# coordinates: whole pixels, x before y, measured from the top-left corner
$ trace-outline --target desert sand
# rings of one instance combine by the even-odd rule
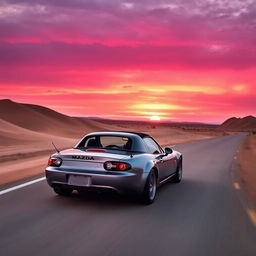
[[[167,124],[159,122],[146,122],[99,120],[93,120],[82,118],[67,116],[47,108],[40,106],[28,104],[17,103],[10,100],[0,100],[0,184],[4,184],[38,174],[43,173],[49,156],[54,152],[52,140],[59,149],[72,147],[86,134],[93,131],[132,131],[148,133],[156,139],[162,146],[173,145],[180,143],[205,139],[226,134],[225,132],[216,130],[216,127],[202,124]]]
[[[256,178],[256,160],[255,162],[256,156],[256,134],[254,133],[253,135],[253,133],[249,135],[243,143],[240,148],[239,160],[240,164],[241,177],[247,191],[253,202],[255,207],[256,207],[256,188],[255,184]]]

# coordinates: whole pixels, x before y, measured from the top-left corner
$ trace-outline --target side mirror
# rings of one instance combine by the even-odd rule
[[[167,147],[166,146],[165,151],[166,155],[173,153],[173,150],[171,148]]]

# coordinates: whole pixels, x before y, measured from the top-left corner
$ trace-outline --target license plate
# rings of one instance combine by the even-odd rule
[[[68,185],[69,183],[69,185],[80,186],[90,186],[91,184],[91,177],[87,176],[79,175],[69,175]]]

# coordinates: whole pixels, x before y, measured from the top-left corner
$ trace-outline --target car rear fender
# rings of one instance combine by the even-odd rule
[[[181,153],[177,152],[176,151],[176,155],[178,162],[179,165],[180,163],[182,167],[182,165],[183,157]]]
[[[158,176],[159,172],[159,171],[154,161],[149,161],[146,165],[144,171],[144,172],[146,175],[147,177],[149,173],[153,168],[156,172],[157,178],[159,175]]]

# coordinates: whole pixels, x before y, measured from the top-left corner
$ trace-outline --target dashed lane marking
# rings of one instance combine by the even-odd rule
[[[234,181],[233,186],[236,188],[234,189],[240,190],[240,186],[239,183],[235,182]]]
[[[255,210],[253,210],[249,208],[247,208],[247,213],[250,219],[256,228],[256,214]]]

